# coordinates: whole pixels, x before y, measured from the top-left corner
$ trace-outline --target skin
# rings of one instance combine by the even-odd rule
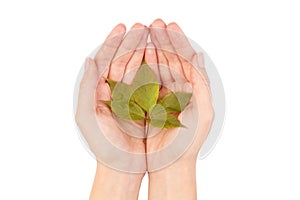
[[[97,53],[94,59],[86,58],[86,70],[80,86],[76,121],[95,156],[100,155],[104,151],[110,155],[109,149],[103,149],[96,141],[97,132],[96,124],[100,124],[103,133],[110,142],[119,148],[132,153],[138,153],[146,155],[143,160],[134,160],[130,157],[126,158],[116,155],[110,156],[115,160],[122,159],[131,167],[139,169],[139,173],[120,172],[103,164],[98,159],[96,173],[90,199],[137,199],[142,178],[147,170],[149,175],[149,199],[161,200],[196,199],[196,165],[197,155],[208,134],[213,118],[213,111],[207,78],[204,67],[203,58],[196,53],[187,40],[179,26],[175,23],[166,24],[158,18],[151,25],[149,29],[141,24],[135,24],[127,34],[125,26],[121,23],[113,29],[102,46]],[[158,132],[155,136],[147,138],[146,144],[140,139],[127,134],[119,128],[109,108],[99,100],[110,100],[111,94],[105,78],[130,83],[136,73],[128,73],[136,70],[144,58],[152,69],[163,86],[160,92],[160,97],[168,92],[168,88],[180,91],[186,91],[187,84],[192,88],[193,92],[192,102],[185,114],[189,116],[189,110],[198,109],[199,119],[195,135],[189,147],[179,159],[161,170],[151,170],[152,160],[148,159],[147,154],[158,151],[173,141],[179,129],[165,129]],[[138,123],[136,130],[132,129],[132,124],[124,124],[127,126],[135,132],[139,132],[139,128],[143,129],[143,123]],[[179,37],[171,33],[175,31],[184,37]],[[148,34],[150,34],[151,42],[147,44]],[[169,68],[158,67],[163,64],[169,66]],[[198,65],[200,70],[195,69],[192,65]]]
[[[199,119],[195,137],[191,145],[182,156],[178,160],[167,167],[157,171],[149,172],[149,199],[161,199],[165,200],[170,199],[174,200],[179,199],[196,199],[196,162],[198,153],[208,134],[213,118],[213,111],[208,84],[205,78],[205,75],[201,75],[197,69],[193,67],[193,64],[200,64],[199,57],[191,46],[186,37],[177,38],[178,34],[170,34],[174,31],[184,34],[180,28],[176,23],[171,23],[167,25],[161,20],[157,18],[150,27],[150,35],[153,43],[148,44],[148,47],[145,53],[146,62],[152,65],[155,71],[159,71],[162,84],[174,88],[174,82],[179,85],[186,81],[190,84],[193,90],[193,98],[197,100],[197,104],[192,106],[199,111]],[[161,130],[163,131],[153,137],[147,139],[147,153],[154,152],[164,147],[172,141],[177,133],[176,129]],[[170,71],[155,69],[155,67],[161,64],[170,66]],[[182,55],[180,51],[184,48],[184,58],[177,55]],[[151,165],[150,161],[148,159],[148,165]],[[155,30],[160,28],[160,32]],[[181,77],[185,77],[183,81]],[[158,48],[153,49],[154,46]]]
[[[98,127],[94,124],[100,124],[102,132],[109,141],[116,146],[128,152],[145,154],[145,147],[142,139],[135,138],[123,132],[118,127],[109,108],[99,100],[109,100],[111,95],[109,91],[109,87],[105,81],[106,77],[117,81],[121,81],[126,70],[130,70],[139,65],[142,61],[146,44],[146,39],[148,35],[148,29],[141,24],[135,24],[126,35],[126,29],[123,24],[119,24],[111,31],[106,40],[97,53],[94,60],[90,58],[86,59],[85,73],[81,81],[78,102],[78,106],[76,116],[76,121],[92,151],[97,158],[100,153],[104,152],[112,158],[111,162],[123,159],[129,166],[133,163],[142,173],[128,173],[115,170],[101,163],[99,159],[97,163],[97,170],[90,198],[91,200],[102,199],[130,199],[137,199],[141,182],[146,170],[145,160],[132,160],[132,157],[125,158],[115,154],[108,152],[110,150],[97,144],[97,135]],[[127,48],[131,53],[126,53]],[[141,38],[140,42],[135,38]]]

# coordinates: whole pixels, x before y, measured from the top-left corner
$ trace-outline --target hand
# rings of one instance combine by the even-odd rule
[[[129,191],[127,199],[137,198],[139,186],[147,166],[149,172],[150,180],[149,199],[191,199],[196,196],[195,183],[195,162],[199,151],[208,133],[213,117],[213,113],[207,77],[204,70],[203,57],[195,53],[180,28],[174,23],[167,26],[160,20],[156,20],[151,27],[151,38],[153,42],[148,44],[144,52],[148,35],[148,29],[137,23],[125,37],[125,25],[119,25],[115,27],[96,55],[95,60],[87,59],[86,64],[86,71],[81,83],[76,120],[90,148],[98,160],[97,172],[91,198],[112,198],[111,192],[114,185],[119,184],[121,189],[114,196],[118,199],[118,194],[124,198],[123,194]],[[150,66],[163,86],[160,92],[160,97],[170,90],[175,91],[193,92],[191,103],[180,115],[181,120],[188,128],[178,128],[159,130],[150,127],[145,147],[142,137],[132,137],[144,133],[144,123],[131,123],[115,118],[109,108],[100,100],[110,100],[111,95],[109,87],[105,81],[106,78],[127,83],[131,82],[137,69],[140,65],[144,56]],[[119,172],[110,168],[131,172],[137,172],[137,174],[128,174]],[[176,191],[176,196],[171,195]],[[171,176],[176,178],[170,180]],[[198,66],[200,70],[193,66]]]
[[[136,138],[121,130],[110,110],[101,100],[110,100],[111,94],[105,79],[109,78],[117,81],[130,81],[131,76],[127,76],[125,80],[124,75],[135,68],[140,66],[143,58],[148,35],[148,29],[144,26],[140,24],[135,24],[129,32],[125,35],[126,30],[124,25],[120,24],[113,29],[95,56],[95,60],[88,58],[86,61],[86,70],[81,82],[78,101],[78,106],[76,114],[76,121],[85,139],[98,162],[97,172],[91,199],[100,197],[112,199],[112,195],[109,187],[115,184],[124,184],[119,186],[125,193],[121,195],[123,199],[125,194],[133,197],[126,199],[136,198],[141,181],[146,169],[145,147],[142,139]],[[144,130],[142,126],[135,124],[136,128]],[[117,170],[138,174],[128,174],[119,172]],[[117,189],[113,197],[117,198]],[[106,192],[111,194],[105,197]],[[110,177],[105,179],[106,175]]]
[[[188,128],[182,128],[164,129],[152,137],[147,138],[147,160],[150,179],[150,190],[149,195],[150,199],[192,199],[196,198],[195,165],[198,153],[208,134],[213,118],[213,110],[208,82],[204,67],[204,63],[202,55],[195,52],[179,27],[176,23],[172,23],[167,26],[162,20],[155,20],[150,27],[150,35],[153,43],[148,44],[145,54],[146,61],[156,73],[163,86],[161,93],[165,93],[169,90],[181,91],[185,92],[190,90],[189,85],[191,86],[193,95],[189,106],[180,114],[179,118],[182,118],[183,123]]]

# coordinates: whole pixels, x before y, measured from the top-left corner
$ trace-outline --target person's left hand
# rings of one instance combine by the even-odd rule
[[[147,160],[149,172],[162,168],[173,163],[182,161],[187,163],[191,162],[195,163],[199,151],[209,132],[214,113],[211,98],[208,78],[204,66],[203,54],[197,54],[190,44],[188,40],[180,28],[176,23],[172,23],[167,26],[162,20],[159,19],[154,21],[150,27],[150,35],[153,43],[148,44],[145,54],[146,61],[151,67],[160,80],[162,85],[160,92],[160,97],[171,91],[176,92],[192,92],[192,97],[190,103],[179,116],[186,128],[178,128],[162,129],[159,133],[155,128],[153,133],[149,132],[147,140]]]

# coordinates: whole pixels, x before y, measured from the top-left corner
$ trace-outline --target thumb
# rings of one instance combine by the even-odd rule
[[[209,86],[210,84],[209,78],[207,74],[204,61],[204,57],[203,53],[200,52],[196,54],[193,57],[192,62],[193,66],[197,66],[197,68],[199,71],[199,75],[201,76],[202,80],[201,80],[205,85]]]
[[[94,60],[90,58],[87,58],[85,64],[85,72],[81,81],[79,90],[78,103],[77,111],[76,116],[78,115],[82,115],[94,113],[95,109],[95,98],[96,90],[98,82],[98,72],[96,64]]]
[[[204,64],[204,60],[202,52],[194,55],[192,62],[194,66],[191,68],[190,79],[189,79],[193,86],[193,92],[197,98],[197,104],[200,108],[200,110],[203,110],[210,107],[212,102],[211,101],[211,93],[210,89],[208,76],[205,69]]]

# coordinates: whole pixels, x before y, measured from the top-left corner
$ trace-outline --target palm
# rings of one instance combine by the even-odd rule
[[[98,105],[96,111],[96,118],[99,126],[106,138],[114,145],[119,148],[128,152],[135,153],[145,153],[145,147],[142,139],[135,137],[134,138],[130,132],[134,131],[138,131],[136,130],[132,130],[130,121],[126,124],[125,120],[124,122],[123,120],[123,124],[115,117],[113,115],[111,111],[105,104],[101,102],[101,98],[105,98],[106,99],[109,98],[110,94],[105,94],[105,92],[99,88],[98,87],[98,91],[102,92],[101,96],[99,97],[98,98]],[[135,128],[136,128],[143,131],[143,126],[136,124]],[[100,86],[104,87],[108,85],[100,85]],[[108,97],[104,97],[104,95],[107,95]],[[128,132],[126,131],[124,130],[128,130]]]

